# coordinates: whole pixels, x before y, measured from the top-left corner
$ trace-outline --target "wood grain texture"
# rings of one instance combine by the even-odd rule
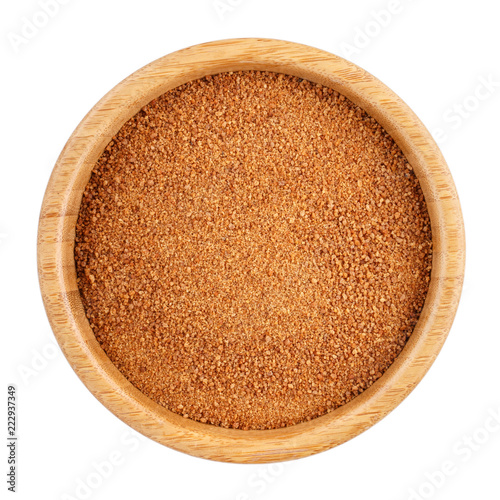
[[[380,420],[399,404],[421,380],[440,350],[452,324],[462,288],[465,256],[464,231],[460,205],[450,172],[437,146],[424,126],[404,102],[382,83],[358,66],[332,54],[307,46],[270,39],[234,39],[207,43],[187,48],[163,57],[132,74],[112,90],[85,116],[68,141],[55,166],[48,185],[41,210],[38,237],[38,270],[42,296],[52,329],[69,363],[86,386],[110,411],[139,432],[171,448],[207,459],[245,463],[261,463],[296,459],[334,447],[359,434]],[[273,71],[301,77],[337,90],[367,111],[389,132],[405,154],[421,183],[431,219],[434,254],[430,288],[421,316],[409,341],[395,362],[380,379],[367,390],[347,404],[326,415],[305,423],[278,430],[248,431],[222,428],[189,420],[171,412],[152,401],[131,385],[111,362],[96,340],[85,315],[77,286],[74,253],[75,227],[83,191],[96,161],[109,141],[126,121],[150,101],[172,88],[209,74],[248,69]]]

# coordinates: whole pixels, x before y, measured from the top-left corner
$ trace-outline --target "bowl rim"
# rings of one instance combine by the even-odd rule
[[[93,395],[121,420],[145,436],[174,449],[199,457],[220,461],[244,463],[265,463],[301,458],[336,446],[354,437],[373,425],[395,408],[413,389],[429,369],[442,346],[454,319],[462,287],[465,262],[465,235],[459,200],[450,172],[438,147],[428,131],[404,101],[376,78],[355,64],[333,54],[306,45],[266,38],[241,38],[215,41],[189,47],[162,57],[138,70],[113,88],[86,115],[70,137],[58,159],[47,186],[40,214],[37,245],[38,273],[43,302],[54,334],[65,356],[76,373]],[[311,421],[280,429],[256,431],[223,428],[186,419],[155,403],[132,385],[110,361],[95,338],[84,312],[77,285],[74,252],[75,227],[83,191],[93,166],[107,144],[125,122],[150,101],[170,89],[192,80],[217,73],[250,69],[279,72],[300,77],[336,89],[373,116],[397,142],[419,179],[430,215],[433,244],[433,259],[430,286],[422,312],[413,333],[401,353],[379,380],[344,406]]]

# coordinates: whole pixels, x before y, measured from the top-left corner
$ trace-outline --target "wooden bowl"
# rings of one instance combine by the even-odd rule
[[[208,459],[231,462],[260,463],[290,460],[320,452],[340,444],[363,432],[390,412],[410,393],[430,367],[441,348],[453,321],[462,288],[465,253],[464,231],[460,205],[451,175],[443,157],[428,131],[404,102],[380,81],[356,65],[330,53],[303,45],[270,39],[231,39],[189,47],[156,60],[125,79],[99,101],[78,126],[68,141],[55,166],[46,191],[40,215],[38,239],[38,271],[43,300],[52,329],[66,357],[79,377],[96,398],[123,421],[144,435],[177,450]],[[293,75],[330,87],[342,93],[376,119],[395,140],[412,166],[420,182],[430,214],[434,252],[430,287],[421,316],[406,346],[396,360],[379,380],[352,401],[328,414],[304,423],[277,430],[249,431],[222,428],[184,418],[155,403],[132,385],[110,361],[95,338],[85,314],[77,285],[74,252],[75,227],[83,192],[95,163],[108,143],[126,121],[153,99],[171,89],[194,79],[216,73],[250,69],[265,70]]]

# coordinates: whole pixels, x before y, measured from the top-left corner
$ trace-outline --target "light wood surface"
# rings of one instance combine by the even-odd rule
[[[366,430],[394,409],[418,383],[434,361],[449,331],[458,305],[463,279],[465,252],[464,230],[460,206],[452,178],[442,155],[427,130],[404,102],[382,83],[358,66],[332,54],[307,46],[270,39],[234,39],[207,43],[187,48],[163,57],[132,74],[112,90],[85,116],[68,141],[55,166],[46,191],[40,216],[38,239],[38,268],[41,291],[49,320],[57,340],[73,369],[96,398],[122,420],[141,433],[172,448],[200,457],[228,462],[259,463],[288,460],[306,456],[338,445]],[[132,386],[111,362],[96,340],[85,316],[77,285],[74,252],[75,226],[83,192],[94,164],[109,141],[125,122],[150,101],[168,90],[186,82],[209,74],[248,69],[282,72],[325,85],[339,91],[368,112],[389,132],[401,148],[420,180],[431,218],[434,254],[430,288],[421,317],[409,341],[393,365],[375,384],[343,407],[309,422],[278,430],[255,431],[229,430],[183,418],[158,405]]]

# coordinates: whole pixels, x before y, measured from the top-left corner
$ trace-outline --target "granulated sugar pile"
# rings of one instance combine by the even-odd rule
[[[188,418],[229,428],[269,429],[287,426],[320,416],[350,401],[377,380],[401,352],[417,321],[425,299],[430,278],[432,247],[429,217],[419,183],[396,143],[371,117],[337,92],[295,77],[254,71],[222,74],[187,83],[154,100],[124,125],[98,160],[84,194],[77,225],[75,254],[80,292],[90,325],[107,355],[131,383],[157,403]]]

